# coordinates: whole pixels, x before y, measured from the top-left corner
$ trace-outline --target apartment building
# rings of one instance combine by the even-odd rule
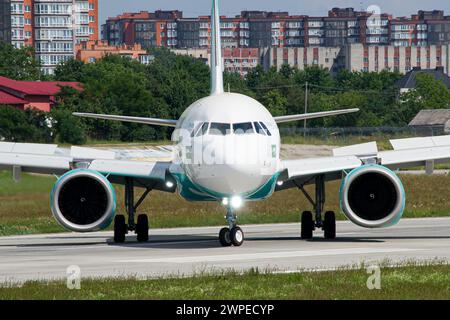
[[[356,11],[352,8],[332,8],[325,17],[314,17],[303,15],[291,15],[287,12],[242,11],[240,15],[233,17],[221,17],[221,24],[222,46],[226,48],[303,47],[315,46],[328,47],[338,47],[357,43],[376,46],[384,45],[403,46],[417,46],[440,45],[450,42],[450,16],[445,16],[444,11],[420,11],[410,17],[394,18],[391,14],[361,11]],[[103,28],[103,38],[113,44],[131,44],[144,36],[144,40],[139,42],[145,47],[156,46],[165,46],[171,48],[208,48],[210,44],[211,29],[209,16],[201,16],[193,18],[184,18],[181,11],[158,11],[151,13],[145,11],[134,14],[130,12],[114,18],[109,18]]]
[[[419,46],[401,47],[392,45],[388,46],[364,46],[360,44],[356,44],[342,48],[337,62],[338,68],[344,68],[350,71],[378,72],[384,70],[396,71],[404,74],[416,68],[424,70],[437,68],[442,69],[444,73],[449,74],[450,70],[450,44],[441,45]]]
[[[120,45],[116,46],[110,45],[105,41],[84,41],[76,45],[76,59],[82,61],[86,63],[93,63],[103,58],[107,55],[117,55],[129,58],[138,61],[143,64],[148,64],[152,61],[153,57],[149,54],[142,48],[140,44],[136,44],[132,46],[124,45]]]
[[[435,45],[423,47],[398,47],[391,45],[379,46],[356,44],[351,44],[341,47],[293,47],[277,48],[273,47],[259,48],[222,48],[225,70],[229,72],[236,72],[244,76],[253,68],[261,64],[265,70],[274,67],[279,69],[286,64],[294,68],[301,70],[311,66],[316,66],[330,70],[333,75],[344,69],[357,72],[380,72],[384,70],[396,71],[405,74],[414,69],[430,70],[439,69],[446,74],[450,74],[450,44],[444,45]],[[206,48],[198,48],[196,49],[172,49],[177,54],[188,55],[202,60],[206,63],[210,64],[210,51]]]
[[[176,47],[178,43],[178,20],[182,18],[182,12],[176,10],[172,11],[165,11],[159,10],[153,13],[142,11],[138,13],[125,13],[114,18],[109,18],[102,27],[102,39],[107,41],[112,45],[119,45],[123,44],[130,45],[137,43],[141,44],[145,48],[158,46],[169,47]]]
[[[75,45],[83,41],[98,40],[99,36],[98,27],[98,0],[0,0],[3,8],[10,7],[10,39],[4,36],[4,40],[9,41],[15,46],[19,48],[26,46],[33,46],[36,52],[36,56],[41,62],[44,73],[51,74],[58,63],[65,61],[74,57],[74,53]]]
[[[5,42],[10,43],[11,39],[11,7],[10,0],[0,0],[0,41],[4,41]]]
[[[222,48],[222,55],[225,71],[233,73],[238,73],[244,76],[252,69],[263,63],[265,51],[264,49],[252,48]],[[186,48],[188,49],[172,49],[172,52],[178,55],[187,55],[204,61],[208,65],[210,65],[211,60],[210,49],[206,48],[196,48],[192,49]]]

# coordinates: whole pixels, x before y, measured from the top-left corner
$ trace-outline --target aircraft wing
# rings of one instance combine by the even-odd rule
[[[281,162],[281,179],[286,182],[282,186],[278,186],[276,190],[281,190],[290,188],[300,184],[307,184],[312,181],[312,177],[319,175],[324,175],[326,181],[341,179],[344,172],[357,168],[367,163],[377,163],[393,170],[397,170],[402,168],[422,166],[433,167],[437,164],[450,163],[450,135],[448,136],[442,136],[404,139],[390,140],[393,150],[379,152],[375,142],[368,143],[339,148],[333,150],[333,155],[329,157],[312,158],[293,160],[285,160]]]
[[[106,175],[111,182],[122,184],[126,177],[131,177],[136,178],[137,184],[143,186],[147,186],[151,185],[154,189],[165,190],[164,185],[167,171],[172,164],[170,150],[161,149],[130,150],[110,149],[99,149],[78,147],[64,148],[60,148],[56,145],[0,142],[0,170],[13,170],[15,177],[19,176],[21,172],[60,175],[75,168],[82,168],[94,170]]]
[[[326,117],[330,116],[334,116],[357,112],[359,111],[358,107],[353,109],[348,109],[329,111],[313,113],[300,114],[296,115],[281,116],[275,117],[274,118],[277,123],[283,123],[297,121],[313,119]]]
[[[176,127],[177,124],[177,120],[161,119],[156,118],[136,117],[127,116],[111,115],[100,114],[82,113],[73,113],[74,116],[96,119],[127,122],[135,123],[152,125],[172,127]]]

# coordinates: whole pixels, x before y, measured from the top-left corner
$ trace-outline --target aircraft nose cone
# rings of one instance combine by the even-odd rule
[[[194,181],[202,187],[220,194],[227,195],[237,195],[246,194],[255,191],[267,181],[267,176],[265,176],[258,165],[234,164],[225,164],[221,165],[203,166]]]

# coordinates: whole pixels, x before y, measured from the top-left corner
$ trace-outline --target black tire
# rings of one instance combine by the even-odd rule
[[[235,246],[239,247],[240,246],[244,243],[244,239],[245,237],[243,232],[241,228],[236,226],[237,227],[232,228],[230,232],[230,236],[232,244]]]
[[[335,239],[336,237],[336,221],[335,212],[331,211],[329,211],[325,213],[323,224],[324,235],[325,239]]]
[[[231,246],[232,244],[230,234],[230,229],[225,227],[226,228],[222,228],[219,233],[219,240],[222,246],[227,247]]]
[[[138,216],[136,228],[137,240],[139,242],[147,242],[149,239],[149,227],[148,216],[144,214],[143,214],[138,215]]]
[[[123,215],[116,215],[114,219],[114,242],[117,243],[121,243],[125,242],[125,236],[127,232],[127,226],[125,220],[125,216]]]
[[[312,212],[308,211],[306,211],[302,213],[301,222],[301,239],[308,240],[306,239],[311,239],[313,236],[314,225]]]

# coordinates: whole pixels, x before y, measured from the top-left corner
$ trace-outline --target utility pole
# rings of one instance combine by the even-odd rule
[[[308,82],[306,82],[305,89],[305,114],[309,113],[308,112]],[[305,118],[304,123],[304,137],[306,137],[307,121]]]

